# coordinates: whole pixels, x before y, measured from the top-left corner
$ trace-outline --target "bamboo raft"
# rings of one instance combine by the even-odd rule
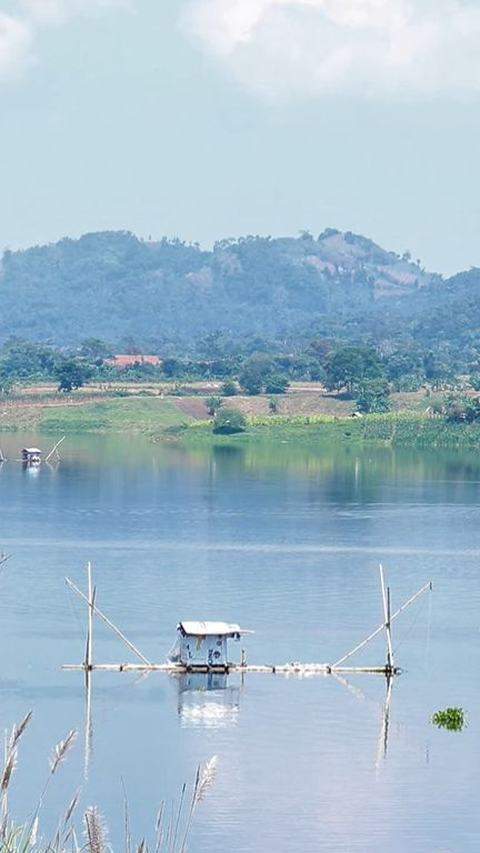
[[[295,662],[280,664],[247,664],[244,648],[241,663],[228,663],[220,665],[189,665],[182,663],[152,663],[95,604],[96,590],[92,582],[92,569],[90,561],[87,566],[88,580],[88,593],[84,594],[74,583],[67,578],[65,583],[88,605],[88,620],[87,637],[84,661],[79,664],[64,664],[61,670],[90,673],[94,672],[142,673],[157,672],[175,674],[190,672],[202,673],[279,674],[296,676],[350,674],[367,674],[378,675],[390,678],[401,673],[402,669],[395,665],[393,652],[391,623],[396,619],[422,595],[434,587],[430,581],[392,613],[390,603],[390,588],[385,585],[383,566],[379,565],[384,620],[380,625],[353,649],[332,664]],[[94,615],[100,618],[125,644],[138,659],[139,663],[93,664],[93,619]],[[383,632],[385,632],[386,642],[386,661],[383,665],[365,666],[351,666],[346,663]]]

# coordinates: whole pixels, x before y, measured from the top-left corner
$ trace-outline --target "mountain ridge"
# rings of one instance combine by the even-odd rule
[[[434,341],[437,314],[446,323],[445,340],[454,345],[455,332],[452,308],[464,315],[469,337],[480,325],[475,292],[480,293],[480,270],[464,271],[448,278],[427,271],[407,253],[400,255],[387,250],[362,235],[327,228],[316,238],[304,231],[297,237],[247,237],[218,241],[210,251],[178,240],[142,241],[129,231],[94,232],[19,251],[5,251],[0,265],[0,293],[4,309],[0,319],[0,340],[15,335],[38,341],[49,340],[59,346],[76,345],[89,335],[110,341],[131,340],[157,349],[174,344],[185,348],[214,331],[233,338],[295,339],[321,335],[341,339],[398,340],[422,338],[422,328],[428,330],[428,340]]]

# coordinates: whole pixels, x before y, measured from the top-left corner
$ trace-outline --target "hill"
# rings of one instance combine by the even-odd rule
[[[459,317],[462,324],[462,341],[475,339],[480,323],[479,305],[480,271],[465,272],[444,281],[441,276],[427,272],[407,254],[400,257],[360,235],[329,229],[315,238],[306,232],[297,238],[248,237],[218,242],[210,252],[174,239],[146,243],[128,232],[89,233],[76,240],[66,238],[54,244],[4,254],[0,268],[0,292],[3,309],[0,324],[0,341],[14,334],[35,341],[48,341],[58,345],[75,345],[91,335],[113,343],[131,341],[158,351],[186,348],[215,330],[230,338],[301,339],[318,336],[375,341],[419,341],[426,346],[441,339],[449,348],[459,347]]]

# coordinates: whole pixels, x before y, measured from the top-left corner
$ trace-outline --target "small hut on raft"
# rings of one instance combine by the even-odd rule
[[[21,461],[27,466],[36,466],[41,464],[42,460],[42,451],[38,448],[32,447],[27,448],[23,448],[21,452]]]
[[[240,628],[239,624],[231,624],[223,622],[180,622],[177,627],[178,635],[177,640],[168,656],[169,662],[187,667],[189,669],[208,669],[215,668],[224,669],[228,668],[228,655],[227,642],[229,638],[239,642],[242,635],[251,632]]]

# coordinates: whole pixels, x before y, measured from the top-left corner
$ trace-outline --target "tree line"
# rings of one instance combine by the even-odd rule
[[[222,404],[222,398],[242,394],[253,396],[261,394],[268,394],[271,413],[276,413],[276,397],[286,393],[292,381],[318,382],[330,392],[352,400],[352,405],[361,413],[389,411],[391,393],[397,391],[415,391],[424,386],[435,389],[444,389],[454,395],[465,380],[457,375],[448,361],[429,350],[409,347],[384,354],[378,348],[361,344],[346,344],[323,338],[315,338],[306,345],[285,352],[264,341],[263,348],[253,352],[230,349],[228,340],[218,333],[211,333],[199,344],[199,354],[182,357],[158,354],[160,358],[159,366],[141,362],[141,347],[130,346],[131,355],[139,355],[139,361],[119,371],[110,361],[115,349],[106,342],[93,337],[87,338],[77,347],[61,348],[31,342],[15,337],[8,339],[0,349],[0,394],[10,395],[17,386],[39,382],[55,382],[59,391],[69,393],[91,382],[121,384],[127,382],[169,382],[171,393],[182,393],[182,382],[215,381],[220,383],[220,393],[209,398],[206,403],[214,416]],[[475,361],[470,376],[470,387],[480,391],[480,372],[473,369],[477,366]],[[473,417],[471,407],[465,410],[467,419]],[[456,409],[451,407],[452,418]]]

